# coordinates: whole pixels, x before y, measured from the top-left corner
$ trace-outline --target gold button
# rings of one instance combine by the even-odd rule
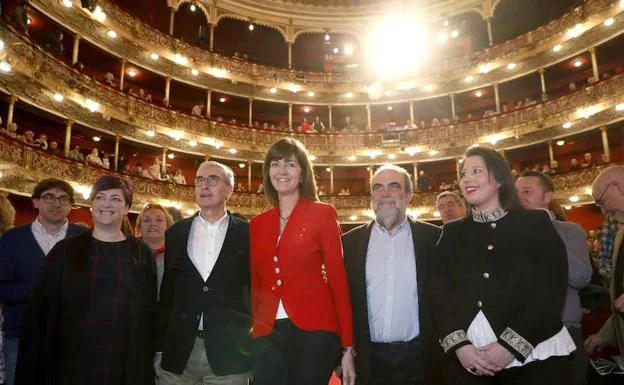
[[[276,282],[277,286],[281,286],[282,284],[282,282],[279,278]]]
[[[275,273],[279,274],[280,273],[280,269],[276,267],[275,270],[274,268]]]
[[[278,257],[276,256],[274,256],[273,259],[274,262],[278,262]]]
[[[273,292],[275,289],[275,285],[273,285],[271,289],[272,289]]]
[[[489,279],[489,272],[488,274],[487,272],[483,274],[483,276],[485,279]]]
[[[494,228],[492,229],[496,228],[497,224],[493,222],[492,224],[491,222],[491,228]]]
[[[480,300],[479,302],[478,300],[477,305],[480,309],[481,308],[483,304]]]
[[[491,251],[492,250],[494,249],[494,246],[490,244],[490,245],[487,246],[487,249]]]

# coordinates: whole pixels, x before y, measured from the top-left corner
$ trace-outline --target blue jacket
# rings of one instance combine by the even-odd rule
[[[32,233],[31,223],[8,230],[0,238],[0,301],[3,305],[4,324],[3,329],[5,338],[18,338],[22,324],[24,308],[34,287],[38,273],[46,257]],[[69,223],[66,238],[88,231],[86,227]]]

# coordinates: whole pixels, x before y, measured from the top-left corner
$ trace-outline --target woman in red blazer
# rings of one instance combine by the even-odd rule
[[[353,385],[355,378],[351,306],[336,211],[333,206],[318,201],[312,166],[302,143],[290,138],[284,138],[272,145],[265,158],[263,166],[263,179],[266,197],[275,207],[253,218],[250,224],[251,293],[254,345],[254,385],[327,385],[342,350],[343,380],[345,384]]]

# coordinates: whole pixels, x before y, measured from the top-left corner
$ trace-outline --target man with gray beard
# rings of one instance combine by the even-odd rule
[[[399,166],[386,165],[376,170],[371,182],[371,203],[376,219],[350,231],[342,237],[345,263],[349,280],[353,315],[356,358],[356,385],[374,385],[435,384],[439,383],[440,364],[444,359],[435,334],[429,308],[427,289],[428,261],[433,255],[440,232],[438,227],[408,218],[406,212],[413,195],[413,186],[410,174]]]

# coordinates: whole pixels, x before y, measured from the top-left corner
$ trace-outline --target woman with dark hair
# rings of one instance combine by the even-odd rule
[[[101,176],[93,186],[90,198],[94,226],[93,230],[58,242],[50,252],[39,274],[32,296],[26,309],[20,343],[15,384],[29,385],[33,384],[154,385],[153,361],[153,333],[156,299],[156,268],[149,247],[138,239],[126,236],[120,228],[132,203],[133,192],[125,181],[115,176]]]
[[[269,148],[263,164],[263,180],[266,198],[274,207],[252,219],[250,226],[251,301],[252,307],[254,347],[254,385],[327,385],[333,369],[340,362],[343,372],[343,383],[353,385],[355,378],[351,306],[336,211],[333,206],[318,201],[312,166],[303,144],[289,137],[278,141]],[[341,347],[343,356],[339,362]]]
[[[472,216],[446,224],[438,244],[436,258],[433,258],[430,280],[433,313],[442,347],[448,357],[446,375],[448,384],[568,384],[567,357],[576,347],[561,320],[567,285],[567,266],[566,249],[547,214],[539,211],[523,210],[518,198],[511,172],[505,159],[494,150],[482,147],[470,147],[462,164],[460,187],[472,210]]]

